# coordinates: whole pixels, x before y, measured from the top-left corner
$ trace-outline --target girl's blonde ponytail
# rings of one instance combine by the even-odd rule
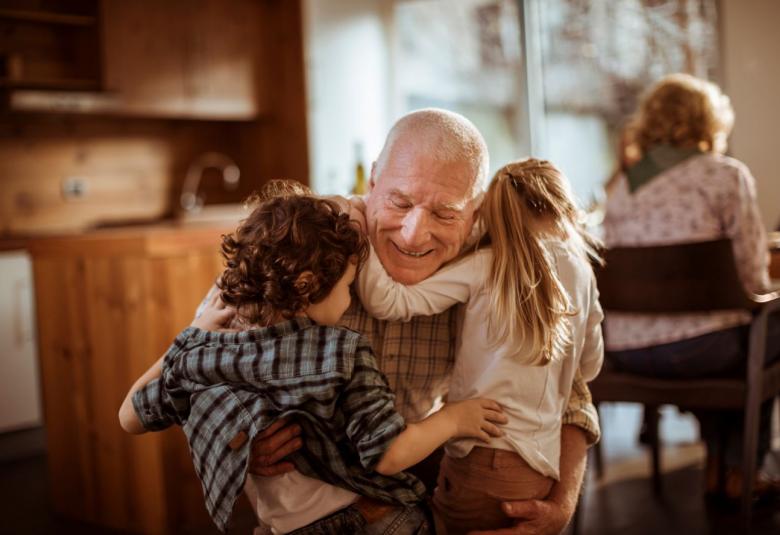
[[[554,259],[544,242],[551,237],[571,241],[574,249],[584,256],[596,255],[592,247],[596,242],[579,226],[579,211],[571,198],[565,176],[549,162],[533,159],[508,164],[499,170],[491,183],[480,210],[493,249],[493,260],[487,284],[492,312],[488,326],[496,345],[515,344],[519,349],[518,358],[530,365],[544,365],[554,359],[571,342],[566,316],[573,314],[570,300],[558,277]]]

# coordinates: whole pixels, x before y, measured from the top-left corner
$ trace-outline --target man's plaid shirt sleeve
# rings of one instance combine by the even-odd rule
[[[342,409],[347,420],[346,433],[357,451],[361,465],[368,470],[372,470],[389,447],[390,443],[405,429],[404,420],[395,409],[395,397],[389,386],[385,377],[379,370],[371,348],[366,337],[362,336],[356,351],[353,372],[351,380],[343,392]]]
[[[589,389],[582,377],[580,371],[577,371],[573,382],[566,410],[563,416],[562,425],[573,425],[579,427],[585,434],[587,439],[588,445],[594,445],[600,438],[600,428],[598,414],[592,401],[592,397]]]

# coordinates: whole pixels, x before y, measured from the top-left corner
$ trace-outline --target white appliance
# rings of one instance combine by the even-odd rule
[[[30,257],[23,251],[0,252],[0,432],[13,431],[42,425],[40,388],[36,339],[32,267]]]

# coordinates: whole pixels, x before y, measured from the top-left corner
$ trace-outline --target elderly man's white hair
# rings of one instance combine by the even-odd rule
[[[467,162],[472,166],[474,179],[474,196],[486,189],[488,179],[489,157],[487,146],[481,134],[471,121],[459,114],[438,108],[428,108],[411,112],[400,118],[394,125],[389,132],[383,148],[376,162],[376,174],[380,177],[382,169],[398,143],[410,142],[442,162]]]

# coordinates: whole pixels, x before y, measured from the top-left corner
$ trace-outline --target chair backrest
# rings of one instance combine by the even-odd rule
[[[754,309],[756,305],[745,292],[737,272],[731,241],[726,239],[712,241],[672,245],[641,247],[619,247],[606,250],[604,256],[605,266],[596,268],[601,305],[608,311],[655,313],[674,313],[737,309]]]

